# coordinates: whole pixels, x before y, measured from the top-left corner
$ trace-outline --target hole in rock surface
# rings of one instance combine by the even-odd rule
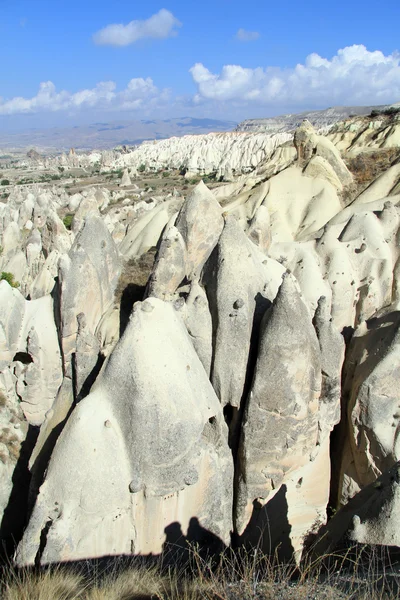
[[[25,352],[17,352],[14,357],[13,360],[13,361],[17,361],[21,362],[26,365],[32,363],[33,363],[33,359],[31,355],[29,353]]]

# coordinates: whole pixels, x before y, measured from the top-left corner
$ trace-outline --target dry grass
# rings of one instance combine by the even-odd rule
[[[356,184],[365,187],[371,183],[375,179],[384,172],[400,158],[400,148],[387,148],[369,152],[362,152],[353,157],[346,160],[347,165],[354,177]]]
[[[120,302],[124,291],[130,286],[134,286],[137,288],[143,288],[143,293],[154,264],[157,248],[151,248],[148,252],[137,258],[131,259],[125,263],[119,279],[115,294],[115,298],[116,302]]]
[[[335,566],[328,569],[326,558],[309,561],[300,568],[292,564],[283,565],[255,551],[226,552],[217,565],[208,560],[202,559],[194,548],[190,562],[190,568],[166,567],[161,560],[157,565],[147,566],[136,561],[123,568],[114,567],[101,570],[92,568],[89,576],[65,566],[58,566],[37,572],[26,569],[17,572],[10,568],[2,580],[1,600],[246,600],[393,600],[399,597],[397,590],[389,590],[381,562],[375,557],[362,565],[359,557],[329,556],[329,562]]]

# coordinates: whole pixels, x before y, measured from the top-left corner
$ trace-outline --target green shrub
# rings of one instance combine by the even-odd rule
[[[170,173],[167,171],[163,171],[162,173],[162,177],[165,178],[170,177]]]
[[[12,273],[8,272],[2,272],[0,278],[0,280],[4,280],[8,282],[10,286],[15,288],[19,287],[20,283],[17,281],[15,281],[14,276]]]
[[[145,164],[141,164],[138,168],[138,171],[142,173],[143,172],[147,169],[146,168]]]
[[[4,186],[9,185],[10,185],[10,181],[6,179],[2,179],[0,183],[0,185]]]
[[[71,230],[72,223],[74,215],[69,213],[70,214],[65,215],[65,216],[63,219],[64,227],[65,225],[66,229]]]

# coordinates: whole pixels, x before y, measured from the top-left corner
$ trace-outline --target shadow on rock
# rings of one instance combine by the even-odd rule
[[[267,555],[274,555],[279,562],[288,562],[292,560],[294,556],[294,549],[291,542],[290,534],[292,529],[288,519],[288,504],[286,498],[286,494],[287,490],[286,485],[282,485],[280,489],[270,501],[263,506],[257,499],[253,503],[253,512],[250,520],[243,534],[235,540],[235,547],[257,548],[263,553]]]

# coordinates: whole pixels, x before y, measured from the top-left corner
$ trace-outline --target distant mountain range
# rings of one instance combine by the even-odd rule
[[[272,117],[246,120],[238,124],[231,121],[187,117],[159,120],[100,122],[90,125],[61,128],[33,129],[16,133],[0,132],[0,149],[19,152],[34,149],[43,154],[67,151],[71,148],[81,151],[89,151],[95,149],[110,149],[120,145],[135,146],[146,140],[160,140],[175,136],[179,137],[189,134],[206,134],[212,132],[224,132],[233,130],[237,132],[264,132],[268,134],[291,132],[306,118],[318,129],[330,126],[351,116],[358,116],[370,114],[372,110],[388,109],[388,105],[374,106],[333,107],[322,110],[309,111]],[[390,106],[398,107],[398,104]]]
[[[72,147],[78,150],[106,149],[121,145],[131,146],[139,144],[145,140],[160,139],[189,134],[202,134],[212,132],[230,131],[236,126],[236,122],[201,118],[184,117],[164,120],[153,120],[106,122],[97,123],[86,126],[79,126],[63,128],[33,129],[16,133],[0,132],[0,148],[12,150],[21,150],[33,148],[42,153],[68,150]]]

